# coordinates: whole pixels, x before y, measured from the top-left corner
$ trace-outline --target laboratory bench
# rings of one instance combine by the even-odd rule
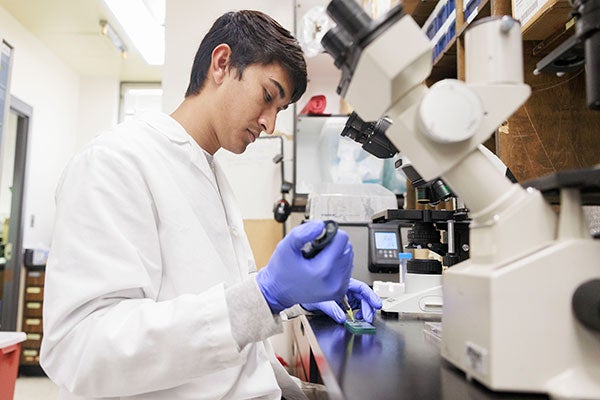
[[[439,339],[428,328],[436,324],[426,325],[426,321],[397,319],[392,316],[384,316],[379,313],[373,324],[377,328],[374,334],[355,335],[326,316],[302,316],[291,320],[292,344],[292,373],[301,379],[326,385],[330,400],[401,399],[438,399],[451,400],[480,399],[484,400],[499,399],[549,399],[547,395],[493,392],[474,381],[467,380],[464,374],[441,357]]]

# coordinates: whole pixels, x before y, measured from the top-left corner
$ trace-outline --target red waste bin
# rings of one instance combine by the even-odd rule
[[[0,332],[0,400],[12,400],[14,395],[14,390],[18,371],[21,343],[26,340],[26,334],[23,332]]]

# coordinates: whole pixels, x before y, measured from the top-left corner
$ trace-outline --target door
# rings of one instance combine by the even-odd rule
[[[28,132],[32,112],[32,108],[11,95],[8,122],[2,133],[2,140],[0,148],[0,225],[1,229],[0,240],[0,267],[4,269],[2,275],[0,314],[0,331],[17,331],[17,314],[19,298],[19,291],[23,258],[22,240],[23,234],[23,209]]]

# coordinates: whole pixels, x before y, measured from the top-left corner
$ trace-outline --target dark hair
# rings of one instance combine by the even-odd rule
[[[206,79],[207,72],[211,61],[212,51],[220,44],[228,44],[232,51],[229,65],[237,70],[238,79],[241,79],[245,67],[254,64],[266,65],[274,62],[278,63],[289,73],[293,86],[291,102],[296,102],[302,95],[306,89],[307,80],[306,63],[301,49],[297,41],[291,33],[270,17],[262,12],[250,10],[243,10],[226,13],[217,19],[202,41],[196,54],[192,68],[190,81],[185,97],[191,96],[199,93]]]

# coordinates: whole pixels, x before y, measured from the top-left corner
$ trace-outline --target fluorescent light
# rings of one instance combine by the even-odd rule
[[[107,21],[101,20],[100,23],[101,29],[101,33],[107,37],[120,52],[123,59],[127,58],[127,49],[125,45],[118,34],[114,29]]]
[[[117,20],[129,38],[148,64],[153,65],[162,65],[164,62],[164,27],[162,23],[156,20],[145,4],[143,0],[103,0]]]

